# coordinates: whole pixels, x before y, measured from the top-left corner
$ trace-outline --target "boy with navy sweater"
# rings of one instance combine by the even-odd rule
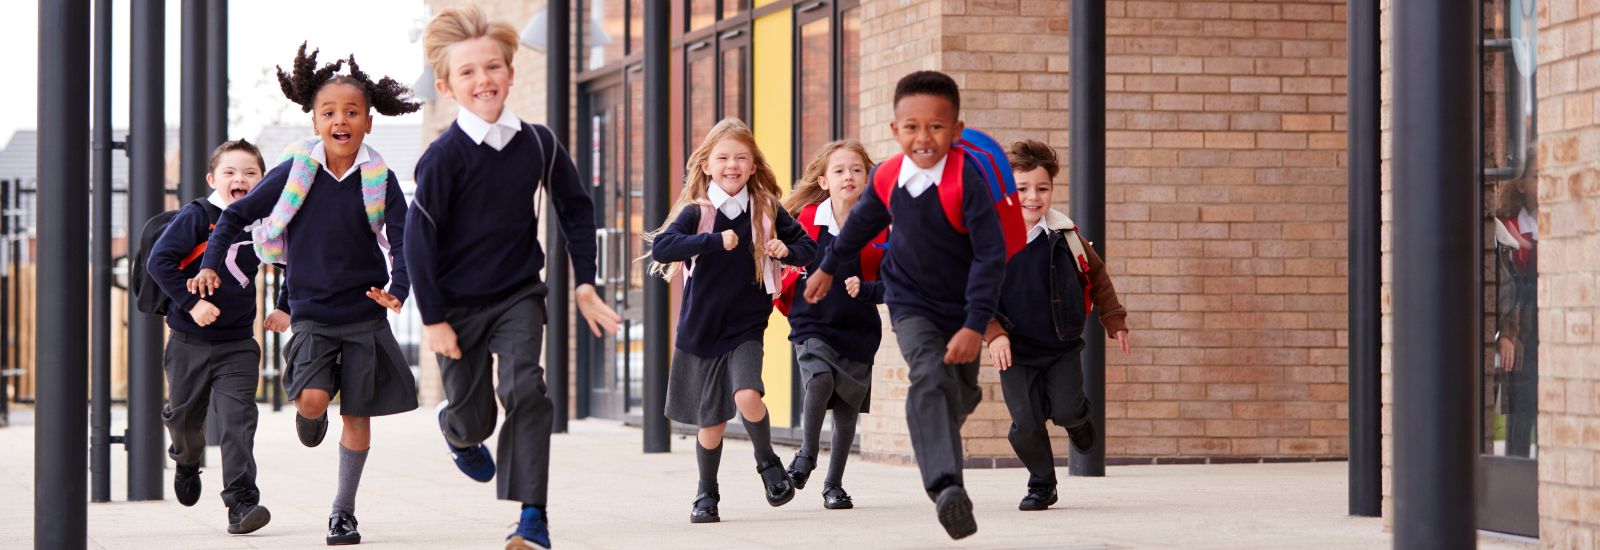
[[[247,280],[244,285],[228,285],[207,299],[188,292],[187,280],[200,270],[195,255],[198,246],[206,244],[217,215],[236,199],[245,196],[263,176],[264,162],[255,146],[242,140],[220,144],[211,157],[207,181],[216,190],[206,198],[186,205],[176,214],[151,249],[146,272],[171,301],[166,320],[172,332],[163,357],[170,395],[161,415],[173,442],[168,452],[176,464],[174,492],[181,505],[194,506],[202,491],[198,466],[205,452],[204,424],[213,400],[223,428],[221,445],[225,486],[221,496],[229,509],[229,534],[244,534],[260,529],[270,520],[270,512],[259,502],[253,446],[258,416],[255,400],[261,351],[253,335],[256,312],[255,276],[260,263],[246,241],[232,263]],[[285,314],[276,310],[269,316],[269,326],[282,326]]]
[[[951,537],[958,540],[977,532],[971,502],[963,486],[961,426],[980,400],[977,359],[983,333],[994,314],[1006,260],[1005,238],[985,182],[974,166],[966,165],[959,179],[945,178],[944,169],[953,143],[958,140],[964,126],[959,117],[960,91],[951,77],[935,71],[919,71],[902,78],[896,86],[892,130],[904,153],[889,209],[876,192],[867,193],[856,206],[816,272],[808,278],[805,298],[814,304],[826,295],[841,264],[856,260],[862,248],[893,221],[895,235],[880,269],[893,328],[909,368],[910,387],[907,397],[907,418],[915,457],[928,495],[935,501],[939,520]],[[936,188],[941,185],[962,185],[962,215],[968,233],[962,234],[948,222]]]
[[[539,362],[547,287],[539,278],[546,259],[540,245],[536,191],[544,185],[567,237],[579,309],[598,337],[603,329],[614,332],[620,319],[594,291],[596,247],[593,205],[570,157],[550,128],[521,122],[504,104],[514,77],[511,60],[518,42],[515,30],[503,21],[490,22],[478,8],[444,10],[426,27],[425,48],[436,75],[435,90],[460,104],[458,118],[425,150],[416,167],[417,187],[405,236],[405,250],[430,350],[437,354],[446,398],[437,411],[441,431],[459,470],[480,483],[497,478],[497,497],[523,504],[518,526],[507,539],[507,548],[550,547],[546,511],[553,407]],[[492,457],[483,442],[495,432],[497,393],[507,412],[497,443],[497,457]],[[499,386],[493,386],[492,356],[498,356]]]

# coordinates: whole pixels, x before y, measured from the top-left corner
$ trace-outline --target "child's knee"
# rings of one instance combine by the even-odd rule
[[[714,426],[700,428],[697,437],[699,443],[702,448],[710,449],[714,449],[720,446],[727,424],[722,423]]]
[[[823,373],[811,377],[807,382],[806,387],[809,392],[816,392],[820,395],[824,395],[832,392],[834,388],[834,382],[831,373]]]
[[[308,389],[301,391],[294,401],[301,415],[310,418],[319,417],[327,411],[331,397],[328,392],[318,389]]]
[[[737,408],[747,417],[764,416],[766,409],[760,393],[753,389],[743,389],[735,392],[735,400]],[[753,420],[758,420],[761,418],[754,418]]]

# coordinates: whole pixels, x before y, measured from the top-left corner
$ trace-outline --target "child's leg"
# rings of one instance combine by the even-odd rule
[[[771,444],[770,421],[768,417],[766,408],[760,394],[757,390],[747,388],[735,391],[735,402],[740,414],[741,419],[753,446],[758,467],[772,463],[779,460]]]
[[[821,426],[826,412],[826,407],[834,391],[833,373],[825,372],[816,374],[806,381],[802,412],[803,426],[803,438],[800,452],[805,455],[814,458],[818,455]]]
[[[169,341],[163,357],[169,388],[168,405],[162,410],[162,419],[169,432],[172,442],[168,453],[178,466],[196,467],[204,457],[206,443],[203,429],[211,395],[210,378],[208,374],[209,346],[186,342],[183,334],[175,332]]]
[[[699,491],[704,494],[717,495],[717,479],[722,449],[721,442],[727,424],[723,423],[709,427],[701,427],[697,435],[696,448],[696,456],[699,474]]]
[[[461,359],[451,359],[438,354],[443,391],[447,404],[439,418],[440,428],[448,445],[458,449],[474,448],[493,435],[499,412],[496,406],[492,372],[493,358],[490,348],[482,342],[490,324],[494,320],[492,316],[450,312],[448,320],[457,337],[457,343],[462,355]]]
[[[842,478],[855,435],[859,414],[856,410],[848,406],[838,406],[833,411],[833,423],[832,442],[828,474],[825,483],[830,486],[837,487],[842,486]]]
[[[500,499],[517,501],[543,510],[547,502],[550,445],[553,405],[547,394],[544,369],[539,364],[545,316],[543,294],[527,296],[517,301],[493,322],[489,335],[489,348],[498,358],[499,382],[495,390],[505,410],[505,418],[500,430],[497,448],[497,494]],[[492,429],[494,409],[490,403],[488,420]]]
[[[305,388],[293,399],[298,414],[304,418],[315,419],[326,413],[331,399],[330,393],[326,390],[315,388]]]
[[[256,484],[256,464],[253,454],[254,436],[257,428],[258,410],[254,399],[258,381],[258,367],[261,355],[259,345],[253,340],[247,339],[220,345],[213,362],[217,365],[212,385],[212,396],[223,427],[221,446],[225,487],[222,494],[224,502],[230,507],[239,503],[254,504],[259,502],[259,490]]]
[[[1071,431],[1089,421],[1092,406],[1084,393],[1080,351],[1072,351],[1056,357],[1043,373],[1042,389],[1048,408],[1049,417],[1056,425]]]
[[[338,487],[332,508],[334,513],[354,514],[356,494],[370,447],[370,417],[342,416],[343,426],[340,443],[340,457]]]
[[[931,498],[935,498],[944,487],[962,485],[962,442],[960,436],[961,423],[977,402],[975,365],[946,365],[943,360],[949,337],[926,318],[908,317],[894,322],[894,330],[908,365],[910,386],[907,396],[907,421],[914,453],[925,488]],[[972,371],[970,389],[965,371]]]
[[[1010,368],[1000,373],[1002,390],[1012,421],[1008,438],[1015,452],[1029,472],[1028,486],[1030,490],[1043,490],[1056,486],[1057,480],[1054,469],[1053,453],[1046,425],[1045,369],[1029,364],[1025,358],[1017,357],[1018,361]]]

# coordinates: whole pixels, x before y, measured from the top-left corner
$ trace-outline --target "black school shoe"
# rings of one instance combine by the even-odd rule
[[[787,470],[787,472],[796,490],[804,489],[812,472],[816,467],[815,457],[807,455],[798,451]]]
[[[271,519],[270,511],[265,507],[255,503],[246,503],[240,502],[229,508],[228,516],[229,522],[228,533],[236,535],[251,533],[260,529],[269,523]]]
[[[718,508],[718,504],[720,500],[720,495],[715,492],[702,492],[696,496],[691,513],[691,523],[699,524],[702,523],[713,523],[720,522],[720,517]]]
[[[307,419],[296,412],[295,416],[296,430],[300,441],[307,447],[318,447],[323,440],[327,432],[330,423],[326,411],[316,419]]]
[[[849,494],[841,487],[825,482],[822,494],[824,503],[824,508],[831,510],[849,509],[853,508],[853,501]]]
[[[357,529],[358,522],[352,514],[337,511],[329,520],[329,527],[326,542],[328,546],[360,544],[361,536]]]
[[[936,500],[937,517],[949,536],[954,540],[958,540],[974,534],[977,530],[976,522],[972,512],[972,504],[964,488],[959,485],[950,485],[941,490]]]
[[[1018,508],[1022,511],[1041,511],[1058,502],[1058,495],[1056,487],[1052,486],[1047,488],[1039,489],[1030,488],[1029,492],[1021,501]]]
[[[173,485],[174,493],[179,503],[185,506],[192,506],[196,504],[201,494],[201,484],[200,471],[197,466],[191,466],[177,465]]]
[[[764,489],[764,496],[771,507],[779,507],[791,501],[795,495],[795,487],[787,472],[782,465],[781,460],[774,459],[772,463],[758,464],[758,473],[762,478]]]
[[[1095,449],[1096,434],[1094,425],[1092,421],[1087,421],[1076,427],[1067,429],[1070,443],[1075,451],[1081,454],[1086,455],[1092,453]]]

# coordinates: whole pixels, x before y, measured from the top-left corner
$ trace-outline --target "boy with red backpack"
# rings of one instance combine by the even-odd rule
[[[959,116],[960,92],[954,80],[940,72],[922,71],[906,75],[896,85],[892,131],[903,151],[874,170],[872,192],[864,194],[816,271],[808,277],[804,299],[814,304],[826,296],[840,267],[856,260],[865,246],[893,222],[895,235],[879,270],[893,327],[909,369],[910,387],[907,396],[907,419],[916,460],[928,496],[935,501],[938,519],[953,540],[976,533],[971,501],[963,487],[961,426],[980,400],[977,357],[982,336],[994,314],[1009,251],[1007,233],[1021,234],[1014,194],[997,198],[979,168],[994,159],[957,144],[964,128]],[[1004,227],[1001,219],[1010,219],[1015,227]]]
[[[1008,439],[1029,473],[1028,492],[1018,506],[1023,511],[1044,510],[1057,501],[1053,454],[1045,421],[1049,420],[1066,429],[1071,444],[1081,455],[1093,452],[1096,442],[1095,426],[1090,422],[1091,406],[1083,391],[1080,355],[1084,345],[1082,334],[1089,311],[1097,305],[1105,332],[1119,342],[1122,352],[1128,355],[1130,343],[1126,316],[1103,262],[1067,216],[1051,208],[1054,178],[1060,171],[1055,151],[1047,144],[1032,140],[1013,143],[1007,152],[1017,185],[1028,239],[1026,247],[1008,262],[997,314],[986,336],[990,355],[1000,374],[1002,390],[1012,421]]]

